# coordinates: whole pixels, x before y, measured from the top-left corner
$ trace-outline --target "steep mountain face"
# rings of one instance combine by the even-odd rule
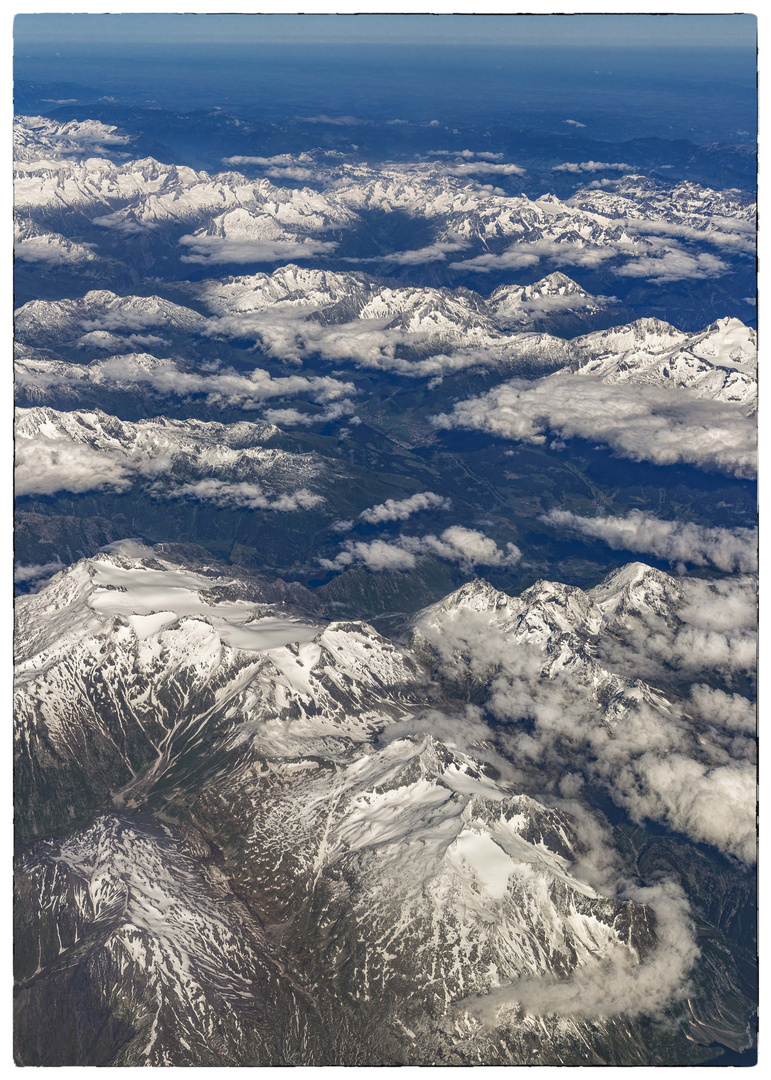
[[[588,834],[569,815],[517,790],[529,771],[516,753],[507,765],[505,732],[519,723],[505,698],[506,655],[537,651],[536,683],[568,682],[600,706],[599,725],[612,740],[642,703],[675,721],[676,707],[658,690],[616,674],[597,661],[598,638],[649,615],[676,621],[685,596],[673,578],[640,565],[623,569],[591,594],[544,581],[515,598],[473,582],[419,616],[410,648],[396,646],[362,623],[319,623],[288,603],[265,602],[260,581],[170,559],[162,551],[126,544],[64,571],[19,603],[16,730],[19,839],[41,838],[21,853],[18,871],[19,1054],[29,1062],[140,1064],[305,1063],[572,1062],[588,1051],[591,1060],[639,1059],[635,1027],[570,1012],[561,1020],[532,1004],[555,982],[591,981],[610,964],[634,984],[656,968],[673,917],[661,898],[614,895],[573,870],[585,858]],[[33,1036],[37,1019],[66,997],[72,1018],[45,1044]],[[490,714],[504,723],[498,734],[475,718],[473,684],[492,691]],[[481,623],[487,626],[482,654],[474,653]],[[493,1019],[481,1017],[476,1002],[490,1002]]]
[[[135,823],[110,812],[64,840],[40,842],[24,855],[18,870],[17,978],[19,987],[16,1053],[22,1061],[42,1065],[79,1065],[86,1061],[101,1065],[221,1065],[263,1061],[274,1066],[290,1063],[278,1029],[279,1013],[303,1014],[309,1007],[308,997],[288,984],[260,923],[232,892],[205,845],[191,832],[181,835],[162,825]]]
[[[69,816],[99,804],[111,790],[131,782],[142,766],[152,762],[153,783],[207,724],[207,739],[223,723],[227,731],[235,714],[247,725],[269,720],[268,729],[289,746],[317,737],[322,745],[328,736],[364,737],[383,717],[402,710],[403,687],[420,680],[414,663],[367,627],[335,623],[325,629],[283,615],[259,601],[259,585],[226,577],[205,567],[197,574],[156,559],[151,552],[131,558],[129,547],[82,562],[52,580],[40,593],[20,599],[18,638],[20,696],[16,713],[20,743],[19,821],[38,833],[38,821],[46,832]]]
[[[23,835],[55,831],[112,802],[126,812],[154,805],[161,821],[187,814],[226,852],[224,869],[190,864],[194,836],[110,813],[55,845],[44,839],[22,857],[19,888],[30,901],[21,907],[21,1007],[29,1019],[42,1014],[48,995],[72,989],[77,1018],[66,1048],[29,1044],[34,1061],[64,1052],[75,1062],[93,1033],[92,1002],[109,1000],[131,971],[134,989],[91,1052],[113,1063],[214,1062],[231,1053],[241,1060],[291,1060],[306,1039],[295,1003],[276,1001],[271,986],[279,962],[304,962],[308,997],[333,995],[351,1024],[354,1005],[380,1010],[388,1009],[390,1038],[415,1026],[435,1050],[450,1003],[518,976],[565,975],[621,946],[638,962],[655,946],[655,917],[641,905],[605,898],[569,874],[576,844],[568,818],[501,784],[498,770],[448,748],[430,735],[399,737],[378,747],[376,736],[425,707],[428,684],[420,664],[363,624],[310,625],[248,597],[249,581],[228,580],[206,567],[194,574],[131,546],[72,567],[20,604],[17,728],[19,823]],[[263,925],[280,926],[292,920],[299,944],[268,958]],[[275,1050],[264,1030],[274,1008],[295,1017]],[[428,1049],[414,1033],[401,1053],[418,1062]],[[204,1051],[200,1032],[219,1029],[219,1041]],[[247,896],[254,915],[241,916],[237,896]],[[255,1010],[268,1008],[256,1031],[249,1031]],[[263,957],[256,970],[247,966],[253,952]],[[53,921],[47,913],[52,895],[58,896]],[[514,1053],[521,1031],[502,1059]]]

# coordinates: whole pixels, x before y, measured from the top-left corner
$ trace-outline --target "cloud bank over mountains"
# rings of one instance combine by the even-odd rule
[[[675,564],[689,564],[697,566],[712,566],[726,572],[738,571],[743,573],[756,571],[758,560],[758,534],[756,529],[731,529],[701,526],[688,522],[662,520],[651,514],[634,510],[623,517],[611,516],[583,517],[572,512],[554,509],[541,518],[544,522],[600,540],[615,550],[624,550],[657,556]]]
[[[621,457],[663,465],[688,464],[741,477],[754,477],[756,468],[756,430],[754,422],[730,404],[702,399],[686,390],[664,389],[652,385],[618,384],[611,387],[601,378],[558,373],[534,384],[518,380],[507,382],[481,396],[456,403],[451,412],[435,416],[432,421],[439,430],[466,429],[484,431],[506,439],[539,445],[545,444],[551,432],[563,439],[578,438],[602,443]]]
[[[755,740],[736,736],[749,733],[747,719],[751,704],[721,691],[719,698],[699,683],[690,699],[672,705],[656,686],[670,683],[659,663],[665,658],[671,673],[677,651],[698,660],[680,671],[695,682],[698,670],[719,670],[721,649],[726,672],[739,662],[751,669],[753,659],[717,628],[707,629],[706,597],[734,589],[732,582],[677,581],[638,563],[616,572],[588,594],[556,583],[538,582],[517,599],[477,585],[468,586],[426,612],[416,623],[420,636],[442,662],[449,678],[471,678],[486,692],[486,707],[504,727],[501,737],[509,759],[523,769],[538,768],[554,778],[577,770],[587,782],[602,784],[635,821],[649,817],[751,863],[754,858],[754,832]],[[720,617],[730,622],[734,635],[737,620],[724,610]],[[637,663],[632,674],[632,658],[636,649]],[[639,681],[649,676],[654,685]]]

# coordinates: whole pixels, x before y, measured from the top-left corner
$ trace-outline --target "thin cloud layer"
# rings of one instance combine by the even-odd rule
[[[606,171],[610,170],[619,171],[631,171],[633,167],[626,163],[621,163],[599,162],[592,160],[579,163],[570,163],[568,162],[552,167],[552,171],[578,174],[587,172]]]
[[[284,397],[300,397],[321,404],[331,403],[355,393],[355,385],[327,376],[305,376],[297,374],[273,377],[264,369],[256,368],[248,373],[240,373],[229,367],[204,373],[181,369],[173,360],[160,360],[150,354],[127,354],[115,356],[86,365],[51,363],[46,361],[22,360],[16,366],[16,381],[18,386],[31,389],[58,390],[67,389],[76,391],[79,385],[87,384],[114,389],[136,388],[158,396],[186,398],[201,395],[212,406],[236,406],[248,411],[260,408],[266,400]]]
[[[14,583],[22,583],[37,582],[52,576],[65,568],[65,564],[57,559],[44,564],[16,565],[14,569],[14,573],[13,577]]]
[[[274,509],[310,508],[324,500],[309,492],[307,484],[321,476],[326,467],[315,455],[288,452],[260,444],[270,439],[276,430],[265,424],[238,423],[230,425],[192,420],[144,420],[133,423],[96,411],[57,412],[46,408],[19,410],[17,423],[16,486],[18,496],[107,490],[124,493],[135,484],[145,484],[152,497],[197,497],[208,501]]]
[[[164,492],[165,497],[176,499],[190,499],[210,503],[221,508],[255,510],[259,509],[283,512],[293,512],[312,509],[324,503],[323,497],[304,488],[274,496],[267,495],[260,484],[247,482],[229,482],[208,478],[196,482],[173,487]]]
[[[269,409],[264,412],[264,418],[269,422],[287,428],[309,426],[319,423],[327,423],[349,416],[355,412],[356,405],[348,398],[342,401],[334,402],[318,412],[302,411],[293,407]]]
[[[338,246],[336,242],[315,240],[256,240],[219,236],[202,235],[181,237],[179,243],[189,249],[190,253],[180,256],[180,261],[195,264],[241,264],[287,262],[297,260],[303,261],[313,258],[331,255]]]

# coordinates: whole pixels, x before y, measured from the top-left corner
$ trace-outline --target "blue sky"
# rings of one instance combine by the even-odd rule
[[[475,44],[561,46],[708,47],[755,46],[756,19],[750,15],[459,15],[284,15],[183,15],[161,14],[60,14],[18,15],[13,23],[16,49],[49,48],[54,45],[91,47],[170,42],[180,43],[243,44],[266,42],[380,44]]]

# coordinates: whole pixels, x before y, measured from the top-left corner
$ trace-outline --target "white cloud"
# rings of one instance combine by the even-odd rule
[[[327,569],[342,569],[354,563],[362,563],[374,571],[389,569],[413,569],[418,556],[431,555],[447,561],[461,564],[466,570],[478,565],[497,566],[517,564],[521,557],[521,551],[512,543],[507,543],[504,549],[499,548],[495,541],[479,531],[459,526],[453,526],[443,531],[440,537],[430,534],[421,537],[401,535],[392,541],[375,540],[370,542],[346,540],[342,551],[333,560],[323,559],[318,561]]]
[[[567,119],[563,121],[563,123],[579,128],[585,128],[586,126],[585,124],[572,119]]]
[[[104,489],[125,491],[132,485],[134,471],[126,456],[121,453],[94,449],[86,445],[63,440],[51,440],[42,437],[32,440],[18,439],[16,446],[15,491],[18,496],[45,495],[60,491],[75,493]]]
[[[403,521],[419,511],[435,509],[449,509],[452,501],[429,491],[414,494],[407,498],[400,500],[389,499],[362,512],[359,516],[363,521],[372,524],[394,521]]]
[[[96,246],[88,243],[75,243],[58,234],[46,233],[23,238],[16,241],[14,248],[14,258],[23,262],[46,264],[50,266],[67,266],[94,262],[99,258],[92,249]]]
[[[752,675],[756,666],[757,583],[753,575],[738,575],[726,579],[709,581],[693,578],[680,579],[682,599],[672,618],[650,611],[629,621],[622,620],[613,626],[614,635],[603,639],[599,646],[598,657],[624,676],[662,682],[670,680],[673,674],[687,678],[720,677],[730,682],[736,675]]]
[[[622,945],[605,950],[602,957],[579,966],[566,978],[546,977],[523,977],[485,994],[464,999],[455,1004],[455,1009],[467,1011],[485,1024],[494,1027],[507,1021],[507,1012],[519,1006],[527,1015],[589,1018],[594,1019],[622,1015],[628,1017],[663,1017],[667,1006],[689,992],[688,975],[699,955],[687,901],[681,889],[673,883],[666,882],[647,888],[616,882],[617,896],[651,908],[655,916],[656,946],[649,954],[638,960]]]
[[[690,242],[711,244],[731,252],[738,252],[754,255],[756,246],[755,222],[742,219],[711,216],[705,220],[703,229],[677,222],[632,218],[624,218],[624,227],[636,235],[647,237],[661,236],[682,239]]]
[[[714,725],[744,734],[754,736],[757,724],[757,706],[748,699],[736,693],[727,693],[717,688],[697,683],[690,688],[690,696],[696,715]]]
[[[527,170],[514,164],[507,164],[479,161],[468,161],[452,165],[443,166],[442,171],[447,175],[459,177],[478,175],[525,175]]]
[[[335,126],[360,126],[368,122],[348,115],[336,116],[331,116],[324,114],[309,116],[299,116],[295,118],[299,121],[317,124],[327,124]]]
[[[554,509],[541,517],[542,521],[601,540],[614,550],[624,550],[655,555],[674,564],[687,563],[698,566],[712,565],[724,571],[751,572],[757,570],[757,530],[748,528],[732,529],[700,526],[689,522],[662,520],[648,513],[633,509],[624,517],[611,516],[583,517],[572,512]]]
[[[468,149],[458,151],[440,150],[431,150],[427,152],[427,157],[459,157],[468,160],[478,159],[485,161],[498,162],[502,161],[504,156],[502,153],[498,153],[483,151],[472,151]]]
[[[717,256],[707,253],[693,253],[679,249],[666,251],[659,255],[651,256],[641,255],[621,266],[614,271],[621,276],[644,278],[654,283],[659,283],[696,278],[702,280],[720,276],[729,269],[728,265]]]
[[[451,413],[433,417],[433,423],[441,429],[470,428],[531,444],[545,444],[547,430],[563,438],[579,437],[604,443],[620,456],[661,465],[685,463],[742,477],[754,477],[756,468],[756,429],[754,423],[732,405],[699,398],[687,391],[635,384],[609,384],[593,377],[559,373],[532,383],[514,379],[481,396],[456,403]]]
[[[544,259],[558,265],[593,267],[626,253],[633,253],[633,243],[629,241],[601,246],[589,242],[568,240],[561,241],[546,239],[517,242],[501,253],[488,252],[468,260],[451,263],[451,268],[483,273],[534,266]]]
[[[378,263],[386,262],[401,265],[420,265],[428,263],[446,261],[448,255],[467,249],[469,245],[467,241],[458,239],[456,240],[438,241],[418,249],[389,253],[380,257],[360,259],[352,258],[346,258],[346,262],[365,263],[373,262]]]
[[[557,240],[545,238],[537,240],[516,242],[500,253],[489,252],[450,264],[451,268],[481,273],[497,272],[534,266],[544,260],[556,266],[593,268],[614,259],[625,257],[627,261],[612,269],[614,273],[623,277],[640,277],[655,283],[682,280],[719,277],[730,268],[718,255],[686,250],[673,237],[680,234],[674,225],[664,236],[669,239],[668,245],[653,228],[640,232],[624,232],[616,239],[600,244],[582,240]],[[749,250],[750,241],[744,237],[712,232],[698,236],[700,240],[739,250]],[[694,230],[687,230],[682,233],[689,239],[695,239],[691,234]]]
[[[415,350],[425,351],[440,347],[432,340],[431,331],[418,333],[399,327],[385,327],[383,319],[360,319],[347,323],[324,325],[314,321],[289,318],[276,319],[262,313],[253,317],[236,315],[219,317],[210,321],[210,334],[255,338],[268,353],[285,361],[300,363],[308,356],[318,355],[329,361],[354,363],[356,366],[393,372],[412,378],[431,378],[474,367],[488,367],[506,357],[505,349],[517,347],[517,339],[503,339],[500,350],[487,347],[461,348],[453,352],[438,352],[420,358],[415,356]],[[402,349],[409,355],[396,355]]]
[[[65,568],[65,564],[58,560],[42,564],[20,565],[15,566],[14,571],[14,583],[24,583],[38,581],[52,576]]]
[[[345,549],[332,560],[320,559],[320,564],[328,569],[343,569],[351,565],[359,563],[376,572],[385,570],[392,571],[412,570],[417,562],[415,555],[396,544],[378,540],[368,542],[356,541],[346,541]]]

